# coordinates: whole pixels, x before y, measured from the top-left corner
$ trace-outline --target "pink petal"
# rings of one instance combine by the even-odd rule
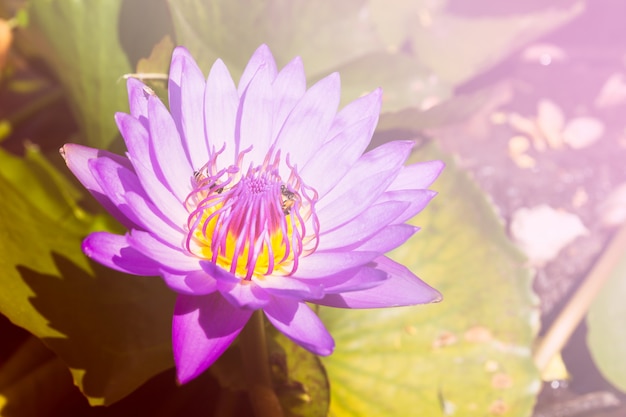
[[[185,383],[196,377],[212,365],[215,361],[228,347],[240,332],[252,314],[252,310],[246,310],[235,308],[218,293],[214,293],[209,295],[197,297],[193,296],[179,295],[175,307],[172,326],[172,333],[173,347],[178,379],[180,383]]]
[[[106,232],[95,232],[87,236],[82,243],[82,250],[88,257],[101,264],[115,270],[130,274],[144,276],[155,276],[159,275],[159,263],[148,257],[139,251],[130,246],[127,240],[127,236],[113,234]]]
[[[326,356],[331,354],[334,348],[334,341],[316,314],[303,302],[277,298],[264,308],[265,315],[274,326],[293,341],[308,350],[318,355]]]
[[[376,268],[388,273],[388,278],[382,284],[369,289],[328,295],[323,299],[314,301],[317,304],[345,308],[377,308],[403,306],[439,302],[442,298],[440,293],[422,281],[403,266],[385,257],[381,257],[376,260]]]

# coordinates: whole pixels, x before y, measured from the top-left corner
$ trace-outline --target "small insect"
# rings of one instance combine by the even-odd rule
[[[156,97],[158,95],[149,87],[144,85],[143,88],[144,93],[147,95]]]
[[[285,215],[289,215],[291,210],[294,206],[296,202],[297,195],[289,190],[285,185],[281,185],[281,195],[284,197],[281,202],[281,206]]]
[[[207,178],[203,171],[204,170],[195,170],[193,174],[194,180],[198,183],[199,183],[205,179]]]
[[[204,173],[207,172],[203,169],[198,170],[194,171],[193,176],[194,179],[197,184],[202,185],[202,189],[206,184],[205,184],[201,184],[208,178],[208,176]],[[218,183],[214,182],[213,183],[209,185],[209,190],[218,193],[216,194],[220,194],[224,191],[224,187],[220,187],[216,189]]]

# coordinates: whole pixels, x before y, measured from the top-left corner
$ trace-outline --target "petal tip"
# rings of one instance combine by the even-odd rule
[[[175,47],[172,53],[172,60],[173,62],[175,58],[182,57],[193,59],[193,58],[190,52],[185,46],[180,45]]]
[[[186,367],[182,367],[176,366],[176,381],[178,386],[183,385],[189,382],[197,377],[207,369],[190,369]]]
[[[431,287],[432,293],[432,297],[430,301],[428,302],[425,303],[427,304],[433,304],[442,302],[444,299],[443,295],[437,290]]]
[[[275,61],[272,52],[267,44],[261,44],[254,52],[250,58],[249,62],[257,61],[260,65],[267,64],[275,64]]]
[[[69,144],[65,144],[60,148],[59,149],[59,153],[61,157],[62,157],[66,164],[66,165],[69,163],[67,155],[68,151],[72,152],[71,151],[71,148],[73,144],[67,143]]]

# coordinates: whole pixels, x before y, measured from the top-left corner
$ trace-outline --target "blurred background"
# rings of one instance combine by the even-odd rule
[[[338,343],[336,353],[320,361],[273,334],[271,344],[274,383],[289,416],[453,416],[616,417],[626,415],[626,177],[626,3],[619,0],[509,0],[347,0],[342,2],[293,0],[0,0],[0,379],[0,416],[251,415],[235,358],[228,354],[205,375],[182,387],[176,386],[169,342],[173,295],[156,279],[123,276],[88,262],[80,250],[80,239],[93,230],[123,231],[71,177],[57,151],[66,142],[125,152],[113,119],[114,112],[128,111],[124,77],[139,77],[166,101],[166,76],[173,46],[185,45],[206,74],[217,57],[224,60],[236,81],[254,49],[267,42],[280,66],[301,55],[310,85],[333,70],[341,73],[343,105],[376,87],[383,86],[383,109],[372,147],[389,140],[412,139],[420,145],[410,160],[444,159],[448,167],[433,187],[440,195],[412,221],[424,229],[391,255],[442,292],[445,300],[437,305],[379,311],[347,311],[322,308],[318,311]]]

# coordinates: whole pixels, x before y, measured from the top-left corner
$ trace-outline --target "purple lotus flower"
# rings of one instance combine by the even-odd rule
[[[173,346],[178,378],[183,384],[208,368],[235,339],[254,311],[261,308],[270,322],[290,339],[317,355],[329,355],[335,343],[307,302],[334,307],[369,308],[419,304],[441,300],[438,292],[383,254],[401,245],[418,230],[404,222],[423,209],[436,193],[426,188],[435,180],[444,165],[438,161],[403,166],[414,144],[409,141],[391,142],[365,153],[378,119],[381,102],[380,88],[337,111],[340,98],[339,76],[333,73],[307,89],[302,62],[297,57],[278,72],[269,48],[263,45],[254,53],[236,87],[222,60],[215,61],[207,80],[187,50],[179,46],[173,53],[169,82],[169,111],[151,90],[135,79],[128,79],[130,114],[118,113],[115,118],[128,150],[126,157],[74,144],[66,144],[61,151],[69,168],[102,205],[129,230],[125,235],[97,231],[84,239],[83,252],[96,261],[124,273],[162,277],[170,288],[178,293],[172,324]]]

